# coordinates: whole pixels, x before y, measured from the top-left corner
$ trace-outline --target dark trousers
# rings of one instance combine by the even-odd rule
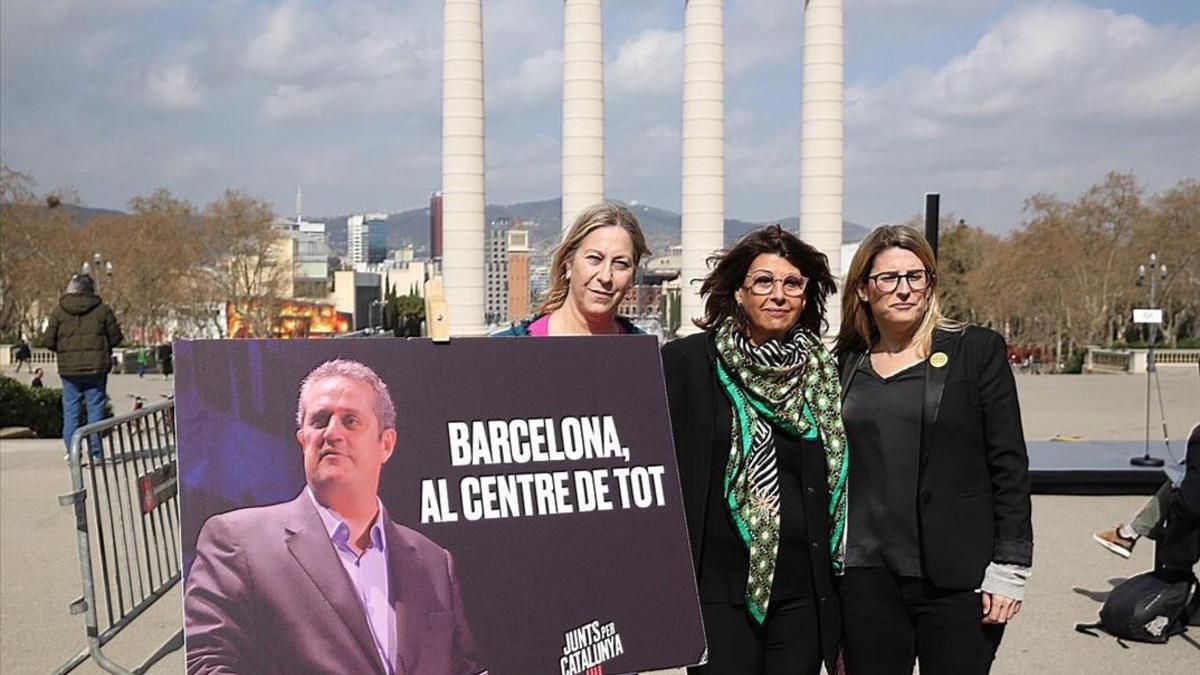
[[[708,645],[708,665],[687,669],[690,675],[817,675],[821,666],[821,647],[817,605],[814,597],[772,602],[765,622],[760,626],[750,616],[745,607],[726,603],[702,603],[701,608]]]
[[[856,675],[912,675],[914,658],[919,659],[920,675],[987,675],[1003,634],[1004,625],[982,624],[982,600],[980,594],[973,591],[939,589],[921,579],[897,576],[885,568],[848,568],[839,586],[843,619],[843,637],[847,660],[847,671]]]

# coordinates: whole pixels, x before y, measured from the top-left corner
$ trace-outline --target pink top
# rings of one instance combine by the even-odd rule
[[[548,336],[550,314],[546,314],[529,324],[528,329],[528,335],[536,337],[543,337]]]
[[[528,325],[527,330],[529,336],[538,337],[544,337],[549,335],[549,328],[550,314],[545,314]],[[617,325],[619,333],[626,333],[625,328],[619,321]]]

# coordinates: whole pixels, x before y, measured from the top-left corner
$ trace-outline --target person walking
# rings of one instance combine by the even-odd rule
[[[148,351],[146,347],[142,345],[137,352],[137,370],[139,378],[143,378],[148,364]]]
[[[87,423],[94,423],[102,420],[107,399],[107,376],[111,369],[111,351],[125,339],[113,311],[96,294],[94,281],[89,275],[77,274],[71,278],[65,293],[51,314],[44,338],[46,346],[57,353],[57,362],[62,385],[63,439],[69,455],[71,439],[79,425],[82,404],[86,403]],[[102,456],[98,437],[90,438],[91,455],[97,460]]]
[[[173,349],[170,341],[156,347],[156,358],[160,366],[161,371],[164,380],[169,379],[173,373]]]
[[[22,337],[17,347],[15,355],[17,362],[14,372],[20,372],[21,366],[25,364],[27,372],[32,370],[31,361],[32,355],[31,347],[26,339]]]

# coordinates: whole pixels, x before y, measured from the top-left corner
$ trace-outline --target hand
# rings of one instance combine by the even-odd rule
[[[1021,610],[1022,602],[1002,595],[982,592],[982,623],[987,624],[1006,624]]]

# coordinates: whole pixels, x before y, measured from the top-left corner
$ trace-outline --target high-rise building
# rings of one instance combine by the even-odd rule
[[[512,220],[501,219],[492,222],[486,233],[485,242],[485,296],[484,319],[487,324],[499,324],[507,321],[508,313],[508,300],[507,233]]]
[[[512,322],[523,320],[530,315],[530,294],[529,231],[521,229],[509,229],[506,234],[507,266],[507,321]]]
[[[430,194],[429,208],[430,214],[430,250],[429,257],[432,259],[440,259],[442,256],[443,238],[443,219],[442,194],[439,190]]]
[[[387,258],[387,240],[386,213],[367,213],[353,215],[347,218],[347,251],[351,263],[357,266],[380,263]]]
[[[514,227],[511,219],[503,218],[491,222],[485,242],[485,321],[489,324],[505,324],[528,318],[530,311],[530,251],[528,230]]]

